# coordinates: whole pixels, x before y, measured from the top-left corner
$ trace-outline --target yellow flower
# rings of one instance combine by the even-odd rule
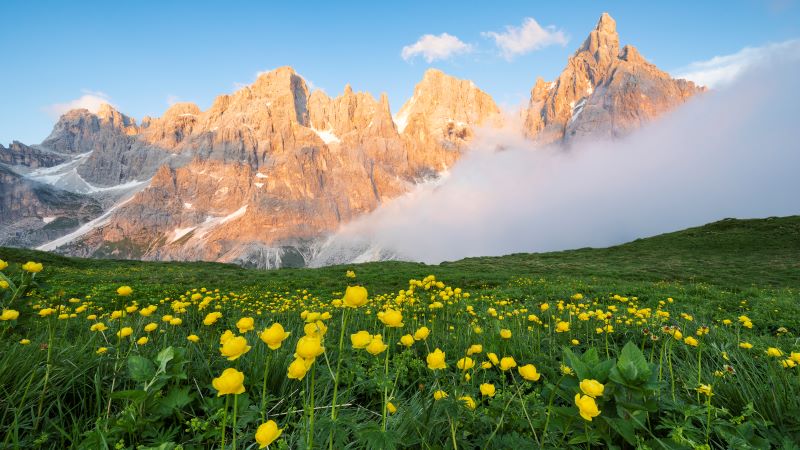
[[[401,312],[393,309],[388,309],[378,314],[378,316],[382,323],[387,327],[403,327],[403,318]]]
[[[178,317],[173,317],[169,322],[169,324],[174,326],[178,326],[182,324],[182,319]]]
[[[577,339],[572,339],[571,342],[572,345],[579,345],[580,343],[581,342]]]
[[[136,341],[137,344],[141,346],[146,344],[149,342],[149,338],[145,336],[141,337]]]
[[[353,349],[364,349],[369,345],[372,340],[372,336],[369,332],[362,330],[350,336],[351,341]]]
[[[600,415],[600,411],[594,399],[587,395],[582,396],[579,394],[575,394],[575,403],[579,410],[581,417],[588,421],[592,421],[592,418]]]
[[[543,311],[547,311],[549,309],[550,305],[548,303],[544,303],[540,305],[540,310]]]
[[[482,396],[494,397],[496,392],[496,387],[492,384],[486,383],[482,383],[479,387]]]
[[[691,336],[687,336],[684,340],[684,342],[688,345],[696,347],[699,345],[699,341],[693,337]]]
[[[116,310],[111,313],[110,318],[113,320],[123,317],[123,312],[120,310]]]
[[[250,317],[243,317],[238,320],[236,324],[240,334],[243,334],[254,329],[254,319]]]
[[[732,321],[729,319],[725,319],[722,321],[723,325],[725,325],[727,326],[732,324]]]
[[[696,389],[697,392],[702,394],[708,397],[712,397],[713,393],[711,385],[705,384],[700,384]]]
[[[572,294],[571,299],[575,301],[579,301],[583,299],[584,297],[581,293],[577,293],[573,295]]]
[[[482,350],[482,345],[478,344],[474,344],[469,347],[467,351],[467,355],[470,356],[474,354],[478,354],[482,353],[483,349]]]
[[[415,342],[413,336],[410,334],[406,334],[400,338],[400,344],[401,344],[406,347],[411,347],[414,343]]]
[[[223,332],[219,339],[220,345],[224,345],[227,341],[231,339],[235,336],[231,330],[225,330],[227,331]]]
[[[245,337],[241,336],[235,336],[223,343],[220,349],[220,353],[230,361],[236,360],[251,349]]]
[[[1,314],[0,317],[0,321],[4,321],[15,320],[19,317],[19,312],[15,310],[11,309],[4,309]]]
[[[423,326],[416,330],[414,334],[414,339],[418,341],[422,340],[426,340],[430,333],[430,331],[427,327]]]
[[[5,280],[0,280],[0,288],[5,289],[7,289],[9,287],[9,283]]]
[[[500,368],[502,371],[506,371],[517,366],[517,364],[513,357],[507,356],[509,357],[503,357],[500,361]]]
[[[132,294],[133,290],[131,287],[127,286],[122,286],[117,289],[117,291],[118,295],[123,296],[128,296]]]
[[[538,381],[541,375],[538,372],[536,367],[532,364],[528,364],[518,368],[519,373],[525,380],[530,381]]]
[[[233,368],[226,368],[220,376],[212,380],[212,385],[218,392],[217,396],[227,395],[232,394],[237,395],[245,392],[245,388],[243,384],[244,380],[244,374],[241,372]]]
[[[146,332],[150,332],[154,331],[158,328],[158,324],[154,322],[152,322],[145,325],[144,330]]]
[[[490,360],[493,365],[497,366],[499,363],[499,359],[495,353],[491,352],[487,354],[487,358]]]
[[[346,271],[346,277],[349,278],[355,278],[356,276],[355,272],[351,270],[347,270],[349,271]]]
[[[107,330],[108,328],[104,323],[100,322],[94,324],[90,327],[90,331],[99,331],[101,332]]]
[[[19,341],[19,344],[24,345],[29,345],[31,341],[29,339],[25,338],[24,338]]]
[[[117,336],[120,338],[124,338],[131,335],[133,333],[133,329],[130,327],[125,327],[121,329],[117,332]]]
[[[388,412],[391,414],[395,414],[397,410],[396,406],[391,402],[387,402],[387,403],[386,407]]]
[[[100,347],[96,350],[96,354],[101,355],[107,353],[108,349],[107,347]]]
[[[434,352],[428,354],[426,359],[429,369],[434,370],[442,369],[446,369],[447,365],[445,352],[442,352],[439,348],[435,348]]]
[[[305,360],[301,358],[297,357],[293,361],[288,367],[287,373],[287,377],[291,379],[302,380],[306,374],[310,367],[312,360]]]
[[[437,401],[442,399],[448,397],[448,395],[445,391],[441,390],[438,390],[433,393],[433,396],[436,401]]]
[[[187,340],[189,340],[191,342],[195,343],[199,342],[200,339],[199,336],[195,335],[196,334],[192,334],[188,336],[187,335]]]
[[[276,350],[281,347],[283,341],[288,338],[291,333],[290,332],[286,332],[280,323],[274,323],[268,328],[262,331],[259,337],[265,343],[266,343],[271,350]]]
[[[739,347],[743,349],[750,349],[754,346],[751,343],[747,342],[741,342],[740,344],[739,342]]]
[[[790,355],[790,359],[797,363],[800,363],[800,352],[791,352]]]
[[[376,335],[372,337],[370,344],[366,348],[367,352],[373,355],[377,355],[381,353],[387,349],[388,345],[383,343],[381,335]]]
[[[681,331],[676,329],[672,334],[673,338],[680,341],[683,337],[683,335]]]
[[[472,397],[468,396],[461,396],[463,397],[459,397],[459,400],[463,402],[466,408],[470,409],[471,410],[475,410],[476,406],[476,402],[475,401]]]
[[[45,317],[50,315],[54,313],[55,311],[54,309],[50,308],[44,308],[38,311],[40,312],[38,313],[41,317]]]
[[[474,367],[475,363],[473,359],[469,357],[465,357],[458,360],[457,365],[458,368],[465,371],[470,369]]]
[[[5,261],[1,259],[0,260],[0,270],[2,270],[8,267],[8,263]]]
[[[282,429],[279,429],[277,423],[270,419],[269,421],[260,425],[255,434],[256,441],[259,445],[259,448],[263,448],[274,442],[282,433]]]
[[[324,348],[321,344],[320,338],[304,336],[297,341],[295,356],[307,360],[313,360],[324,352]]]
[[[222,317],[222,314],[219,312],[211,312],[206,315],[203,321],[203,324],[207,326],[213,325],[218,319]]]
[[[366,304],[368,299],[368,294],[367,289],[361,286],[347,286],[345,294],[343,300],[344,304],[349,307],[357,308]]]
[[[510,330],[506,329],[501,329],[500,332],[500,337],[503,339],[509,339],[512,337],[512,333]]]
[[[563,321],[558,321],[556,325],[556,330],[554,330],[558,333],[567,332],[570,330],[570,326],[569,322]]]
[[[485,361],[481,363],[481,368],[484,369],[489,369],[493,367],[492,363],[488,361]]]
[[[560,370],[563,375],[565,375],[570,376],[574,374],[574,372],[572,368],[562,363],[560,366]]]
[[[780,357],[784,354],[783,353],[780,349],[774,347],[770,347],[766,350],[766,354],[771,357]]]
[[[326,325],[320,320],[317,320],[312,323],[308,323],[304,325],[304,330],[305,334],[312,337],[316,337],[320,338],[324,336],[328,329]]]
[[[22,269],[30,273],[37,273],[42,271],[44,266],[40,263],[32,262],[33,261],[28,261],[28,262],[22,265]]]
[[[785,368],[793,368],[797,365],[795,361],[790,358],[781,361],[781,365]]]
[[[162,316],[162,322],[164,322],[168,323],[172,321],[174,317],[171,315],[167,314]]]
[[[604,385],[596,380],[592,379],[585,379],[580,382],[579,386],[582,392],[590,397],[595,398],[603,395],[604,389]]]

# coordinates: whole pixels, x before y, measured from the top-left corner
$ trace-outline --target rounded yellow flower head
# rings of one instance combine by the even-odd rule
[[[465,407],[471,410],[475,410],[477,405],[475,401],[472,397],[468,396],[461,396],[463,397],[459,397],[459,400],[464,403]]]
[[[104,323],[100,322],[94,324],[90,327],[90,331],[99,331],[101,332],[107,330],[108,328]]]
[[[510,339],[512,336],[512,332],[508,329],[501,329],[500,332],[500,337],[503,339]]]
[[[513,357],[507,356],[509,357],[503,357],[500,361],[500,362],[499,366],[501,370],[506,371],[517,366],[517,364]]]
[[[556,330],[554,330],[558,333],[568,332],[570,330],[570,326],[569,322],[563,321],[558,321],[556,325]]]
[[[15,320],[19,317],[19,312],[15,310],[11,309],[4,309],[0,315],[0,321],[4,321]]]
[[[245,337],[241,336],[236,336],[225,341],[220,349],[221,354],[230,361],[236,360],[251,349]]]
[[[372,335],[368,332],[363,330],[350,335],[351,342],[354,349],[364,349],[369,345],[372,340]]]
[[[200,339],[199,336],[195,335],[196,334],[192,334],[188,336],[187,335],[187,340],[189,340],[191,342],[195,343],[199,342]]]
[[[343,301],[346,306],[356,308],[365,305],[367,302],[368,294],[367,289],[361,286],[347,286]]]
[[[130,327],[124,327],[117,332],[117,336],[120,338],[124,338],[131,335],[133,333],[133,329]]]
[[[282,433],[282,429],[279,429],[277,423],[270,419],[269,421],[260,425],[256,431],[255,435],[255,439],[258,444],[260,449],[269,445],[275,441]]]
[[[582,418],[588,421],[592,421],[593,418],[600,415],[600,411],[594,399],[587,395],[582,396],[579,394],[575,394],[575,403],[579,410],[579,412]]]
[[[376,335],[372,337],[370,344],[366,348],[367,352],[373,355],[377,355],[381,353],[387,349],[388,345],[383,343],[381,335]]]
[[[296,345],[296,351],[295,356],[307,360],[313,360],[324,352],[324,348],[321,344],[320,338],[306,336],[302,336],[298,341]]]
[[[469,357],[465,357],[458,360],[457,365],[458,368],[465,371],[470,369],[474,367],[475,363],[473,359]]]
[[[132,294],[133,290],[131,287],[127,286],[122,286],[117,289],[117,291],[118,295],[123,296],[128,296]]]
[[[218,392],[217,396],[227,395],[232,394],[237,395],[245,392],[245,388],[243,384],[244,380],[244,374],[241,372],[233,368],[226,368],[220,376],[212,380],[212,385]]]
[[[206,315],[203,321],[203,324],[207,326],[213,325],[218,319],[222,317],[222,314],[219,312],[211,312]]]
[[[150,332],[154,331],[158,328],[158,324],[154,322],[152,322],[145,325],[144,330],[146,332]]]
[[[430,333],[430,331],[427,327],[423,326],[416,330],[414,334],[414,339],[418,341],[427,339]]]
[[[238,329],[240,334],[243,334],[254,329],[254,319],[251,317],[243,317],[238,320],[236,324],[237,329]]]
[[[780,349],[774,347],[770,347],[766,350],[766,354],[771,357],[780,357],[784,354],[783,353]]]
[[[288,367],[287,373],[287,377],[290,379],[302,380],[304,378],[310,367],[312,360],[305,360],[297,356],[293,361]]]
[[[684,340],[685,344],[689,345],[690,346],[696,347],[699,345],[699,341],[693,337],[691,336],[686,336]]]
[[[496,392],[496,389],[494,385],[489,383],[482,383],[479,388],[482,395],[483,396],[494,397]]]
[[[1,259],[0,260],[0,270],[2,270],[8,267],[8,263],[5,261]]]
[[[747,342],[741,342],[740,344],[739,342],[739,347],[747,350],[752,348],[753,346],[751,343]]]
[[[487,354],[487,357],[493,365],[497,366],[500,363],[499,359],[495,353],[491,352]]]
[[[478,344],[474,344],[469,347],[467,351],[467,355],[469,356],[482,353],[483,350],[482,345]]]
[[[427,364],[430,370],[446,369],[447,365],[445,352],[442,352],[439,348],[435,348],[434,352],[427,354]]]
[[[445,391],[441,390],[438,390],[433,393],[433,396],[436,401],[449,397],[448,396],[448,395]]]
[[[38,311],[40,312],[38,313],[41,317],[45,317],[50,315],[54,313],[56,311],[52,308],[44,308]]]
[[[328,327],[321,320],[317,320],[312,323],[308,323],[304,325],[304,331],[306,335],[313,337],[321,338],[327,333]]]
[[[518,368],[519,373],[525,380],[530,381],[534,381],[534,382],[539,380],[541,376],[538,372],[536,367],[532,364],[528,364]]]
[[[107,353],[108,349],[107,347],[100,347],[96,350],[96,354],[101,355]]]
[[[388,412],[391,414],[395,414],[397,411],[397,407],[391,402],[387,402],[387,403],[386,407]]]
[[[696,389],[697,392],[701,394],[708,396],[706,397],[710,397],[713,395],[712,388],[710,385],[706,384],[700,384]]]
[[[283,341],[288,338],[291,333],[285,331],[281,324],[275,323],[268,328],[262,331],[262,332],[259,336],[262,341],[272,350],[276,350],[281,347]]]
[[[411,347],[414,343],[415,342],[413,336],[410,334],[406,334],[400,338],[400,344],[406,347]]]
[[[579,386],[582,392],[590,397],[595,398],[603,395],[604,389],[604,385],[593,379],[585,379],[580,382]]]
[[[38,263],[30,261],[29,261],[22,265],[22,269],[30,273],[37,273],[42,271],[43,267],[42,263]]]
[[[226,342],[231,339],[235,336],[231,330],[225,330],[220,337],[220,345],[222,345]]]
[[[394,327],[394,328],[403,326],[403,318],[401,312],[393,309],[388,309],[378,314],[378,316],[382,323],[387,327]]]
[[[145,336],[142,337],[141,337],[136,341],[137,345],[141,345],[140,346],[147,344],[149,342],[149,338]]]

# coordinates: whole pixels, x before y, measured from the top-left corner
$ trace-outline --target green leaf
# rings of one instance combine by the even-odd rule
[[[608,379],[611,369],[616,365],[616,359],[611,359],[602,362],[596,365],[592,368],[592,372],[596,380],[604,384]]]
[[[132,355],[128,357],[127,364],[130,377],[134,380],[140,382],[145,382],[150,380],[155,374],[155,365],[148,359],[138,355]]]
[[[618,434],[623,437],[625,441],[632,445],[636,445],[635,431],[632,422],[622,419],[615,418],[603,417],[603,419],[609,426],[612,429]]]
[[[134,402],[138,402],[144,400],[147,394],[145,391],[139,390],[126,390],[122,391],[118,391],[111,393],[111,399],[129,400]]]
[[[591,377],[590,369],[583,361],[580,357],[575,354],[568,348],[564,346],[563,350],[564,358],[567,362],[568,366],[572,368],[576,375],[579,380],[585,379]]]
[[[639,348],[639,347],[631,342],[627,342],[621,352],[617,363],[617,367],[625,379],[629,381],[645,381],[650,377],[652,370],[644,355]]]
[[[159,365],[159,372],[166,372],[166,367],[169,361],[173,359],[175,355],[173,347],[169,346],[160,351],[156,357],[156,361]]]

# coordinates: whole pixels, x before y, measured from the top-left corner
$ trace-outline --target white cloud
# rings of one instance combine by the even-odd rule
[[[171,106],[179,102],[180,102],[180,98],[178,96],[171,94],[169,94],[166,99],[167,104],[170,106]]]
[[[429,34],[423,35],[418,41],[411,45],[404,46],[401,52],[402,58],[407,61],[419,55],[420,55],[429,63],[438,60],[444,60],[456,55],[468,53],[472,51],[472,46],[463,42],[455,36],[445,33],[437,36]]]
[[[568,43],[568,38],[565,33],[554,26],[541,27],[534,18],[526,18],[520,27],[511,26],[507,26],[505,32],[486,32],[482,33],[483,36],[494,39],[496,45],[500,50],[503,57],[510,60],[516,56],[531,52],[552,45],[560,45],[564,46]]]
[[[114,106],[111,102],[110,97],[106,94],[102,92],[96,92],[87,90],[83,90],[83,95],[76,99],[63,103],[57,103],[45,106],[43,109],[49,114],[53,116],[58,117],[71,110],[76,109],[88,109],[91,113],[96,113],[102,104],[109,104]]]
[[[788,40],[780,43],[770,44],[760,47],[746,47],[738,52],[730,55],[716,56],[706,61],[698,61],[673,71],[676,77],[690,80],[698,84],[712,88],[719,88],[731,83],[749,68],[767,63],[776,56],[789,55],[800,55],[800,40]]]

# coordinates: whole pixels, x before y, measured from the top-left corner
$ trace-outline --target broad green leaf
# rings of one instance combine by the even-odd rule
[[[128,357],[127,364],[130,377],[134,380],[140,382],[145,382],[150,380],[155,374],[155,365],[148,359],[138,355],[132,355]]]

